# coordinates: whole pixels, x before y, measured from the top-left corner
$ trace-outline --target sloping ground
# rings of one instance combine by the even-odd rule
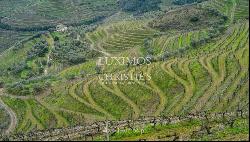
[[[164,125],[162,126],[159,125],[154,128],[153,126],[149,126],[142,132],[139,130],[129,130],[125,132],[121,132],[116,134],[110,138],[111,140],[120,141],[136,141],[140,140],[153,141],[218,141],[216,140],[222,141],[226,140],[233,141],[240,141],[245,140],[247,141],[249,137],[247,124],[247,120],[245,119],[239,119],[234,123],[235,127],[226,126],[221,123],[211,122],[210,122],[209,126],[211,129],[211,134],[209,134],[203,129],[202,131],[202,125],[200,121],[182,122],[175,124]]]
[[[247,0],[212,0],[205,2],[201,4],[203,7],[215,9],[219,11],[230,18],[232,22],[233,21],[236,21],[240,19],[249,19],[249,1]]]
[[[147,26],[149,21],[135,19],[130,21],[115,22],[109,25],[100,26],[93,31],[86,34],[86,39],[93,50],[100,50],[104,56],[146,56],[150,52],[144,49],[146,45],[153,49],[152,54],[159,56],[166,52],[171,52],[178,51],[184,47],[190,47],[179,54],[177,53],[168,57],[164,60],[157,60],[148,65],[134,66],[109,66],[103,68],[103,73],[139,73],[151,75],[151,80],[137,81],[139,80],[118,83],[111,81],[106,84],[98,79],[95,59],[89,61],[83,64],[70,67],[61,72],[57,76],[59,79],[52,84],[47,90],[38,96],[28,95],[30,96],[12,95],[7,94],[0,96],[4,103],[16,113],[18,124],[14,132],[27,132],[46,129],[77,125],[107,119],[115,120],[122,119],[134,119],[144,116],[185,115],[189,113],[206,111],[215,112],[220,112],[240,110],[248,111],[249,85],[249,60],[249,22],[244,20],[235,23],[231,23],[230,27],[220,36],[204,44],[197,47],[192,47],[191,40],[199,40],[207,36],[207,31],[192,31],[183,33],[177,32],[164,34]],[[4,60],[0,65],[1,68],[9,67],[16,62],[24,60],[27,52],[38,39],[25,43],[24,47],[16,51],[10,50],[0,58]],[[43,39],[51,40],[50,35],[40,37]],[[230,139],[229,135],[225,135],[224,139]],[[2,80],[6,79],[8,76],[1,76]],[[239,138],[241,134],[237,134],[235,139]],[[46,62],[49,55],[45,55]],[[194,124],[191,129],[196,129]],[[29,65],[34,66],[33,61]]]
[[[223,19],[220,15],[213,13],[205,9],[202,9],[198,7],[196,5],[194,6],[187,6],[183,8],[179,8],[175,10],[167,12],[164,14],[155,19],[153,22],[149,23],[151,27],[162,30],[170,30],[188,31],[205,28],[219,23],[224,20]]]
[[[249,48],[248,44],[248,29],[249,25],[247,21],[243,24],[237,24],[228,30],[226,36],[222,37],[215,43],[210,43],[198,49],[191,49],[184,55],[178,58],[174,57],[169,59],[164,62],[152,63],[151,65],[139,67],[136,71],[141,71],[145,73],[151,74],[152,80],[144,82],[135,82],[134,89],[129,91],[128,89],[129,85],[120,84],[117,85],[113,83],[105,85],[101,83],[97,86],[96,77],[89,77],[86,81],[76,80],[70,83],[68,81],[55,83],[51,94],[40,98],[37,103],[33,98],[3,97],[3,101],[16,111],[20,126],[20,130],[44,129],[48,126],[58,126],[74,124],[80,122],[83,117],[88,122],[88,118],[95,119],[110,118],[108,119],[128,118],[130,117],[137,118],[141,115],[155,115],[155,116],[167,114],[185,114],[192,112],[207,110],[212,111],[217,111],[234,110],[238,108],[243,109],[247,109],[248,101],[243,102],[241,101],[249,95],[245,90],[249,87],[244,82],[248,77],[248,52]],[[31,109],[24,108],[23,114],[19,114],[20,107],[13,108],[16,101]],[[121,109],[112,109],[116,106],[120,106]],[[134,66],[127,69],[130,70],[134,70]],[[127,110],[124,112],[125,106],[129,106]],[[33,112],[35,107],[38,113]],[[152,98],[158,98],[153,101]],[[151,89],[153,93],[149,93]],[[103,97],[98,95],[103,94]],[[110,96],[110,101],[107,97]],[[136,97],[134,94],[138,94]]]
[[[89,0],[77,1],[70,1],[66,0],[60,1],[53,1],[45,0],[37,1],[33,0],[22,2],[17,1],[1,1],[0,3],[2,11],[0,16],[4,18],[0,19],[2,23],[7,24],[14,27],[28,28],[33,27],[41,27],[59,24],[60,23],[80,23],[81,21],[91,19],[95,17],[102,16],[107,16],[111,14],[117,10],[117,6],[115,0],[108,0],[104,2],[100,0],[93,1]],[[12,10],[7,8],[12,7]]]
[[[0,53],[3,54],[1,53],[10,47],[15,45],[14,44],[24,39],[32,36],[33,35],[35,34],[31,32],[21,32],[9,31],[1,29],[0,30]]]
[[[5,134],[9,134],[15,130],[17,123],[17,119],[16,115],[11,108],[10,108],[5,104],[4,103],[1,99],[0,97],[0,114],[1,114],[0,116],[1,122],[5,122],[3,123],[1,123],[1,133]],[[0,96],[1,96],[3,92],[2,93],[2,88],[0,91]]]
[[[249,1],[247,0],[236,0],[237,4],[237,6],[235,10],[235,15],[234,13],[235,20],[244,19],[249,19]]]
[[[38,1],[34,0],[24,1],[14,0],[9,1],[0,1],[1,12],[0,13],[0,52],[4,51],[12,46],[16,43],[26,39],[26,38],[36,34],[40,31],[48,30],[55,27],[59,24],[76,25],[80,26],[86,24],[94,22],[109,16],[118,11],[118,7],[115,0],[106,0],[104,3],[103,0],[96,0],[94,1],[90,0],[72,1],[64,0],[60,1],[40,0]]]
[[[225,113],[205,114],[207,113],[192,114],[183,116],[143,117],[139,119],[128,120],[108,121],[98,121],[94,123],[72,127],[44,130],[46,131],[35,131],[25,134],[13,134],[6,137],[0,137],[0,139],[6,140],[21,141],[40,140],[44,141],[67,140],[81,141],[83,140],[88,141],[93,140],[102,141],[106,140],[133,141],[141,140],[160,141],[167,140],[167,141],[200,140],[206,141],[210,140],[247,140],[248,136],[249,136],[247,126],[248,113],[240,112],[233,112],[229,113]]]
[[[151,29],[146,25],[147,21],[125,21],[127,22],[123,22],[112,24],[106,27],[103,27],[91,33],[87,33],[87,38],[93,45],[93,47],[105,53],[105,55],[110,55],[106,52],[111,53],[117,53],[116,54],[122,51],[135,47],[142,47],[144,43],[144,39],[151,38],[159,32],[155,30]]]
[[[8,114],[5,109],[5,107],[4,109],[1,105],[0,108],[0,123],[1,121],[0,129],[0,133],[4,133],[4,131],[8,128],[9,124],[10,118]]]

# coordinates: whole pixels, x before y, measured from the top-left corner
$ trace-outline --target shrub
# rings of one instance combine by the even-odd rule
[[[31,95],[36,95],[40,93],[44,90],[51,86],[51,82],[55,80],[55,78],[51,76],[43,76],[41,77],[33,78],[26,80],[22,80],[22,81],[11,84],[6,85],[7,91],[7,92],[11,94],[24,96]]]
[[[10,73],[15,75],[21,73],[23,70],[28,69],[29,69],[29,68],[25,62],[23,61],[17,64],[13,64],[13,66],[12,66],[7,69]]]
[[[35,44],[33,47],[27,54],[28,57],[27,58],[28,60],[33,58],[36,57],[44,57],[48,52],[49,51],[48,44],[46,41],[42,41],[40,42]]]
[[[86,62],[88,58],[92,58],[96,56],[97,56],[97,52],[92,50],[87,46],[89,45],[84,44],[79,41],[75,40],[70,41],[65,43],[56,42],[55,47],[52,51],[52,59],[58,61],[56,62],[63,63],[69,65],[73,65],[80,64]]]
[[[182,5],[196,3],[200,3],[204,1],[208,1],[206,0],[174,0],[172,3],[175,5]]]

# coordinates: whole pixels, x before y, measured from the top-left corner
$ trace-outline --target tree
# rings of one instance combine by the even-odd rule
[[[54,39],[54,41],[59,41],[59,37],[57,36],[55,36]]]
[[[35,57],[44,57],[48,52],[49,51],[48,44],[46,41],[41,40],[41,41],[35,44],[31,50],[27,53],[28,59],[31,59]]]

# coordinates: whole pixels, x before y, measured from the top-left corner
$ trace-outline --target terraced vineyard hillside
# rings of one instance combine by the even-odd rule
[[[62,2],[42,0],[36,2],[31,0],[20,3],[13,1],[0,1],[3,10],[1,14],[0,33],[1,37],[0,44],[5,50],[10,43],[4,39],[11,37],[20,41],[0,54],[0,132],[7,135],[32,132],[40,130],[78,126],[84,126],[98,121],[139,119],[145,117],[187,116],[191,114],[200,113],[212,114],[230,112],[248,112],[249,100],[249,0],[210,0],[198,3],[175,5],[172,0],[164,0],[158,4],[159,8],[141,13],[130,11],[125,11],[118,1],[110,0],[76,0],[72,1],[64,0]],[[203,136],[194,139],[205,140],[224,140],[247,140],[248,136],[245,132],[249,130],[241,118],[234,126],[234,119],[232,129],[220,128],[231,134],[220,135],[212,132],[207,137]],[[184,122],[177,126],[161,126],[158,133],[156,129],[150,128],[149,135],[135,134],[136,138],[156,140],[157,134],[165,133],[169,129],[174,129],[182,135],[189,126],[192,130],[196,130],[197,125]],[[111,139],[120,140],[135,140],[128,134],[112,135]],[[146,63],[135,63],[128,60],[121,65],[123,59],[134,59],[151,59]],[[66,31],[61,31],[53,29],[58,23],[68,27]],[[30,31],[31,28],[42,27],[42,30]],[[104,62],[104,59],[114,59],[110,64]],[[15,6],[16,12],[11,13],[11,6]],[[27,37],[20,40],[19,35]],[[122,75],[126,75],[126,79],[122,79]],[[32,33],[36,36],[28,37]],[[212,18],[207,21],[203,18]],[[17,35],[9,36],[8,33]],[[196,14],[190,14],[194,10]],[[131,130],[131,136],[135,136]],[[126,9],[130,8],[128,3]]]

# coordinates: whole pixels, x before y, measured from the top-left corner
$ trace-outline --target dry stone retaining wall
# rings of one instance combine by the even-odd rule
[[[142,129],[147,125],[153,125],[151,126],[159,125],[172,124],[184,121],[186,121],[194,119],[209,119],[209,120],[222,118],[225,117],[231,117],[235,116],[240,117],[248,117],[248,112],[245,112],[239,111],[237,112],[227,113],[205,114],[206,113],[191,114],[184,116],[161,117],[146,117],[135,120],[131,120],[109,121],[104,121],[96,122],[91,124],[87,124],[84,126],[80,126],[72,127],[57,129],[52,129],[40,131],[31,132],[27,134],[15,134],[8,136],[9,141],[10,140],[19,140],[17,141],[24,140],[40,140],[44,141],[49,140],[68,140],[77,139],[82,138],[80,139],[85,139],[88,137],[93,138],[93,136],[103,134],[111,134],[118,131],[123,131],[129,129]]]

